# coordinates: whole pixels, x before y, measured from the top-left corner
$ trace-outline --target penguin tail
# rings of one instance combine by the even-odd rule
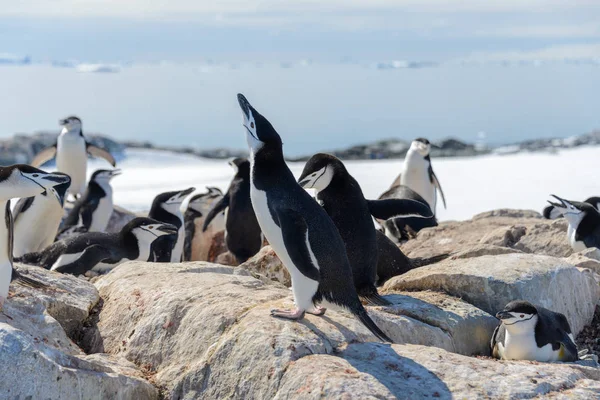
[[[368,314],[362,305],[359,309],[353,312],[354,314],[361,322],[366,327],[379,339],[383,342],[394,343],[375,323]]]
[[[446,259],[450,256],[450,253],[445,253],[443,254],[442,254],[427,258],[411,258],[410,260],[414,267],[416,268],[425,266],[437,263],[442,261]]]
[[[39,289],[48,287],[49,286],[41,282],[23,275],[13,269],[13,280],[18,284],[25,287],[34,288]]]
[[[17,262],[30,265],[41,265],[41,263],[42,253],[29,253],[25,254],[21,257],[16,257],[13,261]]]
[[[358,290],[358,294],[360,299],[366,301],[368,305],[373,306],[382,306],[391,305],[391,303],[387,300],[378,294],[377,290],[373,285],[362,290]]]

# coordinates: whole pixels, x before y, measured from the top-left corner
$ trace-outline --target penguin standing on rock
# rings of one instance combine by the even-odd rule
[[[569,323],[564,315],[541,307],[537,307],[525,301],[512,301],[504,309],[495,315],[501,322],[494,332],[491,342],[492,353],[494,357],[506,360],[526,360],[544,362],[560,361],[565,362],[573,362],[579,359],[577,350]]]
[[[281,138],[267,119],[255,110],[243,95],[239,94],[237,98],[243,114],[243,123],[250,152],[251,168],[251,197],[256,216],[262,231],[268,241],[291,275],[292,287],[296,310],[284,310],[276,309],[271,311],[272,316],[290,319],[302,319],[306,312],[318,315],[324,314],[325,309],[317,305],[323,301],[335,304],[348,310],[358,318],[371,332],[381,340],[391,342],[389,338],[371,319],[358,298],[352,277],[352,270],[347,257],[345,246],[335,225],[322,207],[302,188],[298,185],[283,156]]]
[[[40,251],[54,242],[56,235],[64,214],[63,207],[66,193],[70,185],[70,176],[58,172],[53,174],[64,176],[66,180],[65,183],[59,184],[44,192],[32,197],[20,198],[13,210],[14,228],[14,234],[15,240],[13,252],[15,257],[19,257],[27,253]]]
[[[164,223],[177,227],[178,233],[176,237],[167,237],[161,238],[152,244],[152,251],[147,261],[160,262],[167,262],[178,263],[182,261],[183,250],[185,238],[185,232],[183,224],[183,214],[181,210],[181,206],[186,197],[196,189],[192,187],[185,190],[161,193],[155,197],[150,211],[148,217]]]
[[[64,221],[59,237],[63,238],[70,235],[73,230],[80,232],[101,232],[105,231],[113,211],[113,190],[110,184],[111,179],[121,174],[120,169],[110,170],[101,169],[94,172],[91,178],[85,193],[75,204]]]
[[[177,229],[172,225],[161,223],[153,219],[138,217],[126,224],[118,234],[97,232],[90,232],[75,236],[56,242],[41,252],[25,254],[19,261],[27,264],[35,265],[58,272],[77,275],[84,274],[89,271],[93,271],[101,273],[109,271],[118,265],[129,260],[138,260],[145,261],[149,259],[151,245],[160,237],[177,235]]]
[[[390,303],[378,295],[376,287],[377,280],[378,252],[378,239],[372,217],[374,215],[387,219],[391,215],[395,216],[433,218],[431,210],[427,205],[417,201],[396,199],[382,200],[366,200],[359,184],[348,172],[343,163],[335,157],[327,154],[320,153],[313,156],[308,160],[298,181],[300,186],[317,190],[317,198],[333,221],[337,228],[345,245],[358,295],[369,303],[375,305],[385,305]]]
[[[400,176],[400,184],[408,187],[420,195],[428,203],[435,216],[437,203],[437,191],[439,191],[445,208],[446,208],[446,201],[439,181],[433,170],[430,157],[431,145],[427,139],[421,138],[417,138],[411,144],[411,146],[406,155],[402,172]]]
[[[38,167],[55,157],[58,171],[68,174],[71,178],[72,182],[69,191],[73,196],[78,197],[84,193],[86,186],[87,160],[88,154],[95,157],[103,158],[107,161],[115,168],[116,162],[113,156],[107,151],[91,144],[85,140],[82,130],[82,121],[77,117],[71,116],[64,119],[59,122],[63,128],[54,145],[43,150],[37,154],[31,164],[32,166]]]
[[[211,229],[204,231],[196,227],[202,227],[208,212],[212,209],[213,205],[223,197],[223,193],[219,188],[213,187],[207,187],[207,192],[193,195],[189,198],[187,204],[182,204],[183,209],[185,233],[184,250],[183,261],[206,261],[208,258],[208,253],[210,249],[210,243],[209,238],[212,238],[214,232],[219,232],[225,229],[224,213],[221,213],[214,218],[211,224]]]
[[[260,227],[256,218],[250,197],[250,162],[244,158],[236,158],[229,163],[235,169],[235,175],[229,187],[227,192],[214,206],[208,214],[204,222],[203,231],[207,229],[214,217],[226,210],[225,242],[229,251],[235,256],[237,262],[241,264],[258,252],[262,246],[263,239]]]
[[[47,285],[22,275],[15,270],[13,264],[14,229],[12,213],[10,209],[10,199],[31,197],[47,191],[56,186],[69,182],[69,177],[61,174],[51,174],[27,165],[13,165],[6,167],[0,167],[0,207],[5,210],[4,224],[0,224],[0,311],[2,310],[4,302],[8,298],[9,286],[12,281],[31,287],[43,287]],[[32,230],[36,230],[36,226],[31,226]],[[38,221],[38,225],[44,221]]]
[[[567,235],[568,240],[572,248],[575,252],[579,252],[589,248],[595,247],[600,249],[600,213],[595,207],[588,203],[583,203],[566,200],[554,195],[551,195],[560,203],[549,202],[552,206],[566,218],[569,224]]]

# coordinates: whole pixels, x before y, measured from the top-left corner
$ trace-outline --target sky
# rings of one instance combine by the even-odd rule
[[[598,91],[600,68],[600,2],[596,0],[461,0],[328,0],[243,0],[204,1],[191,0],[0,0],[0,77],[0,122],[0,136],[9,136],[13,133],[55,128],[55,121],[66,114],[79,113],[90,131],[102,131],[113,136],[164,143],[243,147],[234,130],[239,124],[235,101],[229,101],[239,90],[251,95],[263,106],[263,113],[281,122],[295,153],[335,148],[379,138],[428,136],[433,139],[454,136],[472,141],[483,131],[491,142],[508,142],[522,138],[575,135],[600,127]],[[31,61],[32,65],[19,66],[19,60]],[[95,70],[118,74],[94,74]]]

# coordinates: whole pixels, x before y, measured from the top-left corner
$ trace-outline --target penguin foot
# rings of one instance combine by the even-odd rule
[[[319,306],[315,306],[313,310],[306,310],[306,313],[312,314],[313,315],[320,316],[324,315],[327,309],[327,308]]]
[[[303,318],[305,314],[305,311],[297,308],[297,309],[292,310],[282,309],[272,309],[271,312],[271,316],[276,317],[295,320],[299,320]]]

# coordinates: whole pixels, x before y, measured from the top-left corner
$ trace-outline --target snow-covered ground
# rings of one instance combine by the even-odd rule
[[[445,211],[442,205],[438,203],[438,215],[441,220],[458,220],[467,219],[478,213],[499,208],[514,208],[542,210],[550,193],[571,199],[580,200],[593,195],[600,195],[597,167],[600,159],[600,147],[588,147],[561,151],[556,154],[543,153],[502,155],[494,155],[472,158],[434,159],[433,166],[445,192],[448,207]],[[183,189],[192,186],[203,192],[206,186],[217,186],[225,191],[233,172],[225,160],[207,160],[189,156],[163,152],[140,150],[128,150],[126,159],[119,164],[124,173],[113,180],[115,204],[137,211],[148,210],[155,195],[163,191]],[[387,189],[402,168],[402,160],[350,161],[345,163],[349,171],[359,181],[367,198],[376,198]],[[107,167],[103,160],[92,160],[89,170],[90,175],[93,169]],[[302,171],[303,163],[291,163],[290,167],[297,177]]]

